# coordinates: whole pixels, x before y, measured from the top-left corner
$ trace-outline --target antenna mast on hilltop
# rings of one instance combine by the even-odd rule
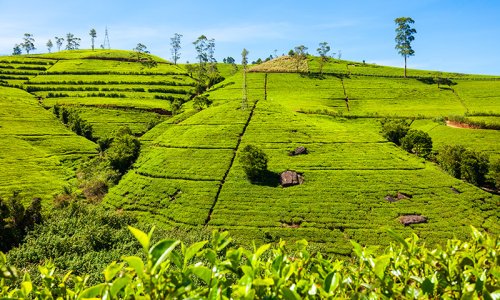
[[[102,48],[105,49],[110,49],[110,45],[108,31],[107,27],[106,25],[105,31],[104,44],[103,42]]]

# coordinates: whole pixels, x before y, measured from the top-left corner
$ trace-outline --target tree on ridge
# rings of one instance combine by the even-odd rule
[[[56,44],[58,48],[58,51],[60,51],[63,43],[64,42],[64,38],[56,37],[55,38]]]
[[[320,43],[319,44],[319,48],[317,48],[317,51],[320,56],[320,74],[322,75],[324,63],[328,62],[328,55],[327,55],[331,48],[328,44],[327,42],[322,42]]]
[[[407,73],[407,58],[410,56],[414,56],[415,52],[411,46],[411,42],[415,39],[413,35],[417,33],[415,29],[410,26],[415,22],[412,18],[408,17],[401,17],[394,20],[397,26],[395,32],[396,30],[396,36],[395,38],[396,44],[395,48],[402,57],[403,55],[405,64],[404,69],[404,76],[406,79]]]
[[[51,50],[53,46],[53,44],[51,40],[50,38],[46,44],[47,48],[49,53],[51,53]]]
[[[25,50],[28,55],[30,51],[36,50],[35,46],[34,45],[35,39],[34,41],[33,35],[29,33],[25,33],[23,38],[24,42],[20,45]]]
[[[175,33],[173,37],[171,39],[171,44],[170,42],[171,47],[172,59],[174,61],[174,65],[176,65],[178,60],[180,59],[181,39],[183,35],[176,33]]]
[[[91,43],[92,51],[94,51],[94,43],[95,39],[97,36],[96,30],[93,28],[92,28],[89,33],[89,34],[91,37]]]
[[[79,48],[81,39],[76,37],[71,33],[67,33],[66,37],[66,41],[67,45],[66,46],[66,50],[76,50]]]

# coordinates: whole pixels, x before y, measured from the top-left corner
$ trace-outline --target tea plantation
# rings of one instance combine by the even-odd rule
[[[6,198],[15,187],[30,196],[42,196],[49,207],[51,195],[75,178],[74,169],[79,160],[97,155],[97,145],[65,128],[50,111],[54,105],[75,109],[81,117],[92,125],[97,139],[109,136],[125,125],[141,140],[141,153],[133,166],[109,192],[100,204],[109,209],[135,213],[142,224],[191,232],[216,229],[229,231],[237,243],[248,246],[254,241],[258,244],[285,240],[308,240],[312,246],[336,256],[346,256],[352,252],[351,240],[367,245],[388,245],[391,241],[387,227],[406,237],[416,232],[428,245],[442,244],[449,238],[467,239],[470,224],[495,236],[500,233],[499,212],[500,197],[449,175],[434,163],[406,152],[382,137],[380,121],[384,118],[413,120],[410,127],[428,132],[437,153],[445,145],[459,144],[488,154],[491,161],[500,158],[500,134],[499,130],[451,128],[444,124],[445,117],[461,116],[494,124],[500,123],[500,77],[408,70],[409,78],[404,78],[401,69],[337,60],[327,63],[320,75],[318,58],[309,57],[300,75],[279,59],[250,68],[247,74],[248,102],[242,104],[243,72],[232,73],[230,65],[218,64],[224,80],[205,92],[213,104],[202,110],[195,109],[191,100],[195,94],[196,81],[183,65],[177,66],[153,56],[156,66],[146,66],[133,60],[134,52],[99,50],[94,52],[82,50],[39,55],[0,58],[0,134],[1,140],[0,171],[4,179],[0,184],[0,193]],[[239,159],[242,148],[251,144],[261,148],[269,158],[267,180],[254,184],[247,179]],[[285,188],[279,184],[279,173],[291,169],[303,175],[303,184]],[[420,215],[427,219],[426,223],[403,226],[398,218],[406,215]],[[307,155],[290,156],[289,152],[300,146],[307,147]],[[438,86],[434,78],[449,78],[454,84]],[[172,102],[183,101],[181,110],[172,115]]]

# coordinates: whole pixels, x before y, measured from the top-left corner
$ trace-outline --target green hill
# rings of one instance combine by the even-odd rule
[[[323,75],[318,74],[318,58],[307,58],[308,73],[294,74],[293,63],[276,60],[251,68],[247,78],[249,102],[242,110],[242,72],[231,75],[228,65],[220,65],[226,79],[207,92],[214,104],[200,112],[192,108],[195,81],[182,66],[175,66],[156,58],[158,65],[152,69],[134,60],[134,53],[81,51],[32,56],[0,58],[0,78],[5,84],[19,88],[1,88],[6,100],[21,93],[58,126],[65,130],[45,109],[57,104],[76,108],[82,117],[93,125],[98,137],[106,136],[126,124],[142,138],[141,155],[133,167],[109,193],[102,203],[105,207],[135,212],[144,223],[195,232],[203,228],[229,230],[240,243],[275,241],[281,238],[296,240],[304,238],[331,253],[346,255],[351,251],[349,239],[372,245],[387,245],[390,239],[384,228],[388,227],[407,236],[414,231],[432,245],[451,237],[466,238],[471,224],[494,234],[500,233],[498,209],[499,197],[450,176],[433,163],[406,152],[384,139],[380,133],[380,118],[416,118],[412,126],[428,132],[434,141],[436,151],[446,144],[461,144],[489,153],[491,160],[500,158],[500,133],[496,130],[460,129],[443,126],[442,117],[458,115],[474,118],[490,118],[489,122],[497,122],[500,117],[500,82],[497,77],[409,70],[410,78],[403,78],[401,69],[334,60],[325,65]],[[253,184],[248,181],[239,162],[241,151],[248,143],[260,147],[269,157],[269,180],[261,184]],[[276,177],[285,170],[294,170],[303,174],[304,184],[282,189]],[[425,216],[428,222],[406,227],[400,224],[399,217],[413,214]],[[176,99],[186,101],[180,114],[171,117],[170,103]],[[12,145],[22,161],[26,152],[18,137]],[[308,155],[288,156],[289,151],[304,145],[308,150]],[[454,85],[437,87],[438,78],[450,78]],[[37,143],[44,149],[52,149],[52,144]],[[40,68],[20,69],[29,63]],[[405,195],[395,202],[387,201],[388,197],[396,198]],[[42,98],[40,106],[33,96]],[[159,122],[153,129],[147,124]],[[11,188],[2,184],[2,191]]]

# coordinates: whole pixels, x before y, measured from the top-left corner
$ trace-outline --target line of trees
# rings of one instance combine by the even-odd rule
[[[202,34],[194,43],[197,54],[198,66],[198,78],[199,86],[203,86],[201,82],[208,81],[205,86],[209,87],[216,83],[220,76],[215,65],[216,61],[214,57],[215,45],[214,39],[209,39]],[[415,22],[411,17],[399,17],[394,20],[396,27],[395,47],[398,52],[404,59],[404,77],[407,77],[407,58],[416,54],[411,45],[415,38],[414,35],[418,32],[412,26]],[[28,54],[32,51],[36,50],[34,36],[29,33],[25,33],[21,44],[16,44],[13,49],[13,55],[21,55],[23,50]],[[171,58],[176,66],[181,57],[181,42],[182,34],[176,33],[170,38],[171,54]],[[303,45],[298,45],[287,54],[294,59],[296,70],[298,73],[300,66],[307,57],[307,47]],[[322,74],[324,65],[328,62],[329,58],[328,53],[331,49],[327,42],[320,42],[317,52],[320,57],[320,74]],[[66,50],[74,50],[79,48],[81,39],[75,36],[71,33],[66,34]],[[97,36],[97,32],[93,27],[89,33],[91,40],[91,46],[93,52],[95,48],[95,39]],[[55,41],[59,52],[65,38],[55,37]],[[49,53],[51,52],[54,44],[50,38],[46,44]],[[143,53],[142,49],[146,47],[142,44],[138,44],[138,47],[134,48],[138,54]],[[225,63],[234,63],[234,59],[229,56]],[[276,57],[277,50],[274,50],[276,56],[270,55],[266,61]],[[338,59],[341,59],[341,52],[339,49],[338,54]],[[259,63],[263,60],[259,58],[255,63]]]
[[[21,55],[23,52],[23,50],[28,54],[36,49],[35,44],[35,40],[32,34],[28,33],[24,33],[23,42],[20,44],[16,44],[13,48],[13,55]],[[66,39],[65,50],[75,50],[79,49],[81,39],[77,37],[71,33],[67,33],[65,39],[61,37],[56,37],[54,38],[58,51],[60,51],[63,44]],[[50,38],[46,44],[49,53],[51,53],[54,44]],[[94,49],[94,38],[92,38],[92,49]]]
[[[480,187],[489,186],[500,188],[500,160],[491,163],[487,154],[468,149],[461,145],[446,145],[441,148],[436,156],[432,152],[432,140],[428,133],[420,130],[410,129],[411,121],[400,119],[385,119],[381,121],[381,133],[387,140],[396,144],[408,152],[412,153],[435,162],[445,171],[455,178],[460,179]]]

